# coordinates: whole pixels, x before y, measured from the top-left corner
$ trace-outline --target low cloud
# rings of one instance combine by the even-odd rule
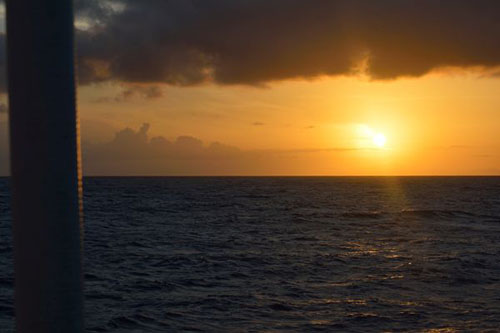
[[[123,102],[127,102],[134,99],[138,98],[147,99],[155,99],[163,97],[163,91],[161,87],[157,86],[141,86],[131,85],[126,87],[119,93],[113,97],[102,97],[94,100],[94,102],[101,103],[117,102],[118,103]]]
[[[112,140],[99,143],[83,142],[83,151],[84,173],[88,175],[208,175],[303,174],[309,172],[311,165],[319,165],[313,160],[325,154],[344,154],[357,151],[360,149],[338,148],[327,149],[251,150],[243,150],[231,145],[215,142],[208,144],[203,143],[200,139],[190,136],[180,136],[173,140],[169,140],[162,136],[152,137],[148,135],[150,125],[146,123],[136,130],[127,127],[117,132]]]
[[[157,86],[133,86],[129,87],[122,92],[120,98],[123,100],[128,100],[135,97],[139,97],[147,99],[154,99],[159,98],[163,96],[163,92],[161,88]]]
[[[191,136],[179,136],[174,141],[170,141],[164,137],[160,136],[149,138],[148,133],[150,125],[145,123],[136,131],[130,128],[126,128],[116,133],[114,138],[111,141],[103,143],[84,143],[83,150],[85,159],[94,160],[141,160],[145,161],[150,160],[167,159],[171,160],[200,159],[220,159],[233,158],[242,152],[237,148],[216,142],[206,145],[199,139]]]

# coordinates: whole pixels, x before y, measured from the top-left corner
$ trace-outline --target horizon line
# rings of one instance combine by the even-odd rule
[[[388,177],[454,177],[500,177],[500,174],[396,174],[372,175],[368,174],[352,175],[314,175],[300,174],[296,175],[290,174],[262,175],[215,175],[209,174],[205,175],[200,175],[83,175],[83,178],[246,178],[244,177],[251,178],[306,178],[349,178],[360,177],[372,178],[381,177],[379,178]],[[0,178],[10,178],[10,175],[0,175]]]

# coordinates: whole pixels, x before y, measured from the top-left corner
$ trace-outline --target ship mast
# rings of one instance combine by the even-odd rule
[[[82,242],[81,180],[78,123],[75,104],[75,89],[73,9],[71,0],[7,0],[7,44],[11,162],[11,173],[15,282],[15,301],[16,327],[18,332],[83,332],[81,249]]]

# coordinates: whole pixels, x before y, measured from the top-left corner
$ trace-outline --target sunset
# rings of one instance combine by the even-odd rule
[[[451,69],[447,72],[430,73],[423,76],[380,81],[361,76],[321,77],[306,80],[300,79],[271,82],[261,86],[202,84],[191,87],[155,86],[157,95],[145,97],[143,87],[109,83],[82,88],[79,97],[82,126],[84,157],[84,172],[90,175],[111,175],[118,170],[122,174],[176,175],[186,173],[200,175],[435,175],[495,175],[499,173],[500,159],[500,142],[497,134],[499,121],[492,121],[498,117],[500,80],[488,76],[482,71]],[[179,137],[190,136],[207,148],[215,142],[234,152],[228,156],[204,156],[210,163],[200,166],[201,155],[187,162],[176,157],[178,168],[172,165],[172,157],[155,155],[144,161],[144,149],[137,148],[127,152],[127,164],[113,157],[114,165],[92,157],[107,145],[110,154],[119,155],[119,144],[114,135],[127,128],[137,133],[143,123],[149,123],[146,139],[163,138],[174,144]],[[380,155],[372,155],[376,136],[379,143],[385,138],[384,167],[380,166]],[[282,165],[282,159],[295,161],[293,166]],[[152,149],[148,141],[135,143]],[[140,167],[133,161],[142,161]]]
[[[495,332],[500,326],[499,241],[500,201],[500,1],[493,0],[8,0],[0,3],[0,256],[0,331],[35,332],[247,332],[290,331],[391,332]]]
[[[434,1],[400,2],[382,1],[377,5],[361,1],[336,1],[307,4],[301,1],[287,3],[287,10],[280,11],[281,1],[269,4],[259,1],[238,5],[223,1],[200,3],[188,1],[156,1],[150,2],[80,0],[76,4],[76,35],[79,76],[78,106],[81,122],[84,175],[458,175],[496,175],[500,173],[500,149],[499,128],[500,90],[496,15],[487,6],[497,6],[494,2],[482,1],[474,5],[467,1],[454,5],[439,5]],[[1,112],[0,174],[7,175],[6,98],[4,93]],[[359,125],[383,133],[386,139],[385,151],[374,155],[371,137],[357,134]],[[159,148],[163,139],[174,144],[181,137],[192,137],[192,146],[178,147],[189,159]],[[220,154],[209,148],[213,143],[229,153]],[[134,136],[144,123],[150,124],[146,133]],[[142,17],[145,10],[150,15],[146,25]],[[115,135],[127,129],[125,133],[115,141]],[[439,29],[432,28],[439,16]],[[106,159],[97,156],[105,149]],[[299,27],[290,23],[300,19]],[[394,27],[398,34],[389,33]]]

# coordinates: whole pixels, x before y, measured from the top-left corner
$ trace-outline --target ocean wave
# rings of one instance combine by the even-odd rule
[[[277,331],[298,332],[445,331],[497,331],[500,326],[500,220],[500,178],[482,179],[479,183],[473,178],[398,178],[399,194],[396,198],[392,187],[385,189],[386,180],[375,178],[324,178],[321,182],[313,178],[282,179],[238,178],[237,182],[230,178],[171,179],[139,178],[93,179],[85,179],[85,232],[84,245],[86,320],[88,332],[246,332]],[[0,332],[11,332],[13,325],[13,278],[10,236],[11,222],[7,214],[0,214]],[[7,211],[4,201],[0,200],[1,211]],[[452,190],[466,186],[464,191]]]

